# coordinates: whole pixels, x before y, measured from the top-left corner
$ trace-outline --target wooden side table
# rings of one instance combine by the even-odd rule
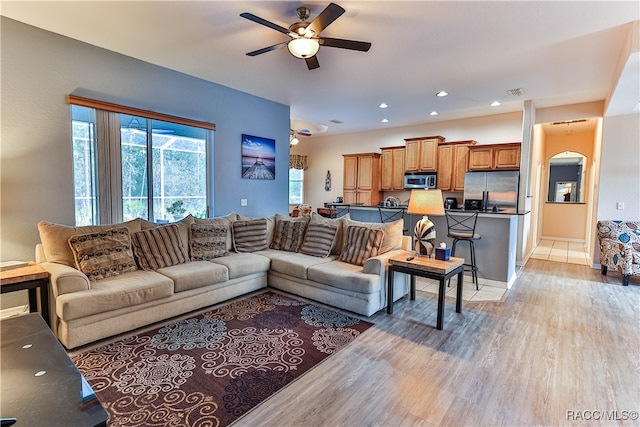
[[[459,258],[451,257],[449,261],[444,261],[426,257],[416,257],[410,260],[406,258],[413,257],[414,253],[407,252],[405,255],[398,256],[390,258],[388,270],[387,314],[393,314],[393,277],[395,272],[400,272],[410,275],[410,299],[415,301],[415,276],[419,276],[439,280],[439,285],[438,300],[437,329],[442,331],[443,327],[444,307],[446,287],[445,282],[452,277],[457,275],[456,312],[460,313],[462,306],[463,275],[464,269],[464,258]]]
[[[34,313],[38,311],[38,302],[37,293],[39,290],[40,296],[40,312],[46,323],[50,326],[49,309],[49,273],[39,265],[35,264],[31,264],[27,266],[3,271],[0,272],[0,289],[2,294],[23,290],[28,290],[30,312]]]

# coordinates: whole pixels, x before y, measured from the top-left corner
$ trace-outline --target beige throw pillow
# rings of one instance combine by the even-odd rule
[[[227,225],[219,225],[212,223],[207,224],[195,222],[190,227],[190,255],[192,261],[197,261],[208,260],[227,255],[227,245],[226,243],[228,231]]]
[[[133,250],[140,266],[144,270],[154,270],[165,267],[184,263],[189,261],[187,251],[182,242],[178,225],[174,224],[170,224],[134,233],[132,237]]]
[[[210,218],[194,218],[196,224],[210,224],[218,226],[227,226],[226,245],[226,251],[233,249],[232,230],[231,224],[238,219],[238,215],[234,212],[233,212],[225,216]]]
[[[340,260],[348,263],[362,266],[369,257],[377,256],[380,252],[380,248],[383,238],[383,233],[380,229],[376,230],[365,227],[353,226],[349,226],[347,230],[346,245],[345,249],[340,257]]]
[[[359,226],[377,230],[382,230],[384,234],[383,240],[380,249],[379,254],[383,254],[392,250],[402,248],[402,242],[404,222],[403,218],[393,222],[387,223],[377,223],[363,222],[351,220],[347,220],[347,227],[352,226]]]
[[[331,253],[338,229],[338,225],[327,224],[310,223],[306,231],[303,244],[300,249],[300,252],[308,255],[319,257],[328,257]]]
[[[244,220],[240,220],[233,222],[232,226],[233,230],[233,235],[234,247],[236,252],[251,252],[268,249],[267,240],[267,218],[260,218],[262,219]]]
[[[336,219],[324,217],[314,212],[311,217],[310,224],[318,224],[335,225],[337,228],[335,239],[332,246],[331,250],[331,254],[336,255],[341,255],[344,245],[344,238],[347,226],[347,224],[350,219],[350,217],[348,213],[341,217]]]
[[[124,226],[93,233],[81,234],[71,236],[68,242],[72,251],[77,269],[83,272],[91,281],[95,281],[137,270],[131,247],[131,241],[128,229]]]
[[[38,222],[38,228],[45,255],[48,262],[63,264],[75,268],[76,266],[73,253],[69,244],[69,240],[73,235],[99,232],[115,228],[126,227],[130,234],[141,230],[141,226],[140,217],[123,223],[106,225],[72,226],[58,224],[42,221]]]

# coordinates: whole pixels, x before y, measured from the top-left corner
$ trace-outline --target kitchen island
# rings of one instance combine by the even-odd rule
[[[512,285],[516,278],[516,264],[518,215],[524,215],[528,212],[505,209],[499,212],[485,211],[479,212],[476,228],[476,233],[482,236],[480,240],[475,241],[476,261],[478,269],[479,283],[509,289]],[[350,205],[349,214],[352,220],[367,222],[381,222],[378,206],[360,206]],[[454,239],[447,237],[448,230],[446,216],[428,216],[436,228],[436,243],[445,242],[450,248]],[[404,217],[406,234],[411,235],[416,223],[422,216],[405,213]],[[469,259],[469,245],[464,242],[459,242],[456,249],[456,257]],[[448,210],[453,215],[462,215],[469,213],[462,210]],[[390,210],[395,209],[386,207],[381,209]]]

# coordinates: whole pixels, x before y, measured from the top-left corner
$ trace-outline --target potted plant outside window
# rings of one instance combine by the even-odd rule
[[[183,200],[176,200],[170,205],[166,208],[168,214],[172,215],[174,219],[176,221],[183,218],[183,216],[186,211]]]

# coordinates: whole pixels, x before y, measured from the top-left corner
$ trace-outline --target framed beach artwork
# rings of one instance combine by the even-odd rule
[[[275,179],[275,140],[251,135],[242,134],[242,178],[249,179],[264,179],[271,180]]]

